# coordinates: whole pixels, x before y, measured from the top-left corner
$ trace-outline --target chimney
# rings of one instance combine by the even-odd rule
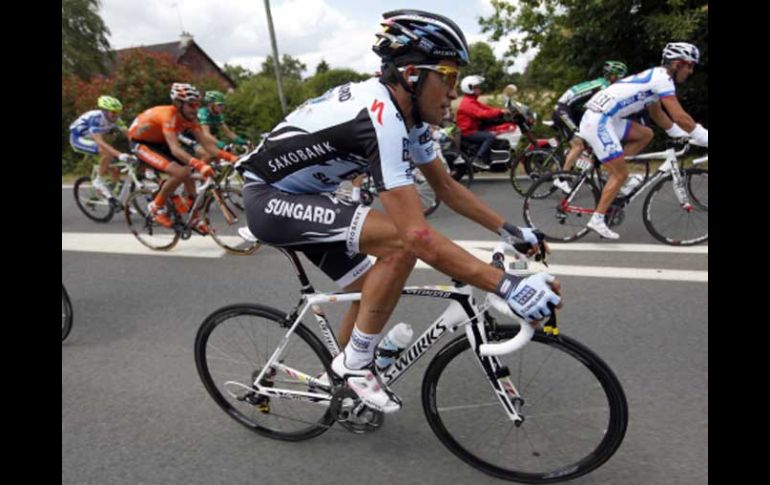
[[[186,48],[192,41],[193,40],[193,36],[189,32],[183,31],[181,35],[180,36],[180,45],[182,48]]]

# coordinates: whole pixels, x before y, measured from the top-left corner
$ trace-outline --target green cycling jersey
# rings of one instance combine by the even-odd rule
[[[593,80],[580,83],[573,86],[564,93],[558,100],[559,103],[575,108],[580,108],[597,92],[609,86],[610,84],[608,80],[602,77]]]

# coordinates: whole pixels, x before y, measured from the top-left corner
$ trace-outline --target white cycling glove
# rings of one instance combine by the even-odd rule
[[[518,241],[517,240],[526,242],[534,246],[539,244],[539,240],[533,229],[524,227],[518,227],[506,222],[502,226],[498,231],[498,233],[504,241],[511,245]]]
[[[674,138],[690,137],[690,134],[682,129],[682,128],[675,123],[665,132],[669,137]]]
[[[130,161],[131,159],[131,155],[125,153],[121,153],[118,157],[118,158],[120,161],[125,163]]]
[[[547,273],[538,273],[525,278],[515,276],[505,273],[495,291],[497,295],[504,299],[514,313],[530,322],[547,318],[552,313],[547,304],[552,303],[555,307],[561,302],[561,298],[551,288],[549,284],[554,281],[555,277]]]
[[[691,140],[693,142],[691,143],[708,148],[708,131],[699,124],[697,124],[694,130],[690,134]]]

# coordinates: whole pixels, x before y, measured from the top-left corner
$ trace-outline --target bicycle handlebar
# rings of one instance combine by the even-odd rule
[[[501,313],[505,315],[521,321],[521,329],[514,338],[500,343],[491,343],[481,344],[479,350],[481,355],[486,356],[498,356],[514,352],[520,349],[532,339],[535,330],[533,326],[523,320],[514,313],[503,299],[493,293],[487,293],[487,300],[488,304]],[[518,249],[502,241],[495,247],[492,258],[492,264],[505,270],[504,257],[505,259],[504,251],[507,249],[513,253],[517,260],[527,258]]]

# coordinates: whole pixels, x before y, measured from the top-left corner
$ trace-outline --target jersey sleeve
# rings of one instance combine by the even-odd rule
[[[403,122],[399,119],[397,111],[390,100],[381,100],[375,99],[369,108],[361,110],[354,121],[354,133],[357,143],[361,145],[364,156],[368,162],[370,173],[378,191],[389,190],[399,187],[413,184],[412,167],[410,149],[410,142]]]
[[[415,165],[423,165],[429,163],[435,159],[437,155],[436,155],[429,125],[425,123],[423,123],[421,128],[412,129],[409,134],[410,149],[410,153]]]
[[[661,98],[668,97],[676,95],[675,86],[673,80],[670,76],[666,75],[658,75],[654,83],[654,90],[660,99]]]

